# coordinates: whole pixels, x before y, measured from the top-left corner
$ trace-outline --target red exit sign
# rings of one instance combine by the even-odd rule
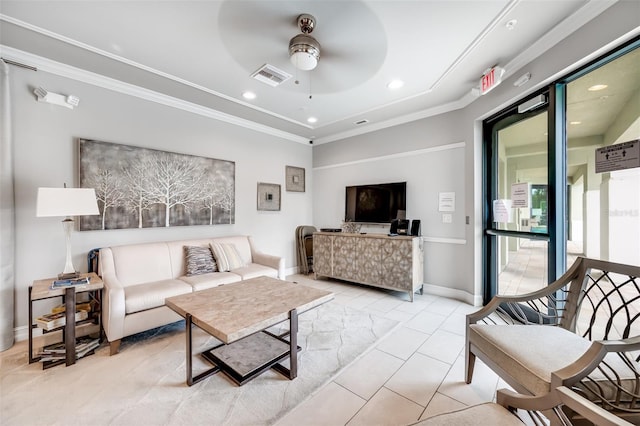
[[[501,80],[504,73],[504,69],[497,66],[490,68],[481,78],[480,81],[480,93],[483,95],[487,93],[501,83]]]

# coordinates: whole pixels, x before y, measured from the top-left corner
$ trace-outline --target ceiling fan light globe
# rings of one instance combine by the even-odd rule
[[[289,47],[290,60],[295,67],[301,70],[307,71],[315,68],[320,58],[320,45],[313,37],[303,34],[299,34],[291,39]]]
[[[299,51],[292,54],[290,58],[293,65],[297,68],[301,70],[306,71],[313,70],[317,65],[318,61],[315,56],[306,52]]]

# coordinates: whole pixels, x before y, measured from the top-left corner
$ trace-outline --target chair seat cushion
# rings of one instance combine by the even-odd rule
[[[240,275],[230,272],[215,272],[205,274],[189,276],[183,276],[179,278],[193,287],[193,291],[203,290],[225,284],[228,284],[240,281],[242,279]]]
[[[414,424],[412,426],[475,426],[482,425],[503,426],[523,426],[523,422],[517,417],[505,408],[500,405],[493,403],[486,403],[468,407],[455,411],[434,416]]]
[[[533,394],[540,395],[549,392],[551,377],[551,373],[565,367],[576,360],[586,352],[591,345],[590,341],[560,327],[540,325],[496,325],[474,324],[469,326],[469,342],[477,347],[486,354],[509,375]]]
[[[552,373],[573,363],[588,350],[592,342],[574,333],[559,327],[539,325],[496,325],[474,324],[469,326],[469,341],[487,355],[508,374],[533,394],[540,395],[549,392]],[[617,398],[618,387],[633,391],[638,382],[635,373],[618,354],[612,353],[605,356],[604,361],[609,367],[604,367],[608,377],[615,377],[618,383],[614,384],[598,369],[590,373],[589,378],[575,385],[584,388],[588,387],[595,390],[609,400]],[[640,370],[636,361],[629,360],[636,372]],[[584,396],[595,401],[592,392],[586,392]]]
[[[244,280],[261,276],[267,276],[275,278],[278,278],[278,270],[270,267],[255,263],[251,263],[242,267],[230,270],[235,274],[238,274]]]
[[[192,292],[192,288],[189,284],[179,280],[162,280],[130,286],[124,288],[125,296],[125,313],[129,314],[159,307],[165,305],[165,298]]]

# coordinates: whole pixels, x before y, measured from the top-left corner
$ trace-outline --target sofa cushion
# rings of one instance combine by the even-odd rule
[[[180,280],[172,280],[167,280],[151,282],[130,286],[124,288],[125,296],[125,313],[129,314],[165,305],[165,298],[192,292],[192,286],[187,283]]]
[[[197,291],[235,282],[241,281],[243,279],[240,275],[230,272],[216,272],[207,274],[180,277],[181,280],[192,286],[193,291]]]
[[[217,266],[212,253],[210,247],[192,246],[184,246],[186,262],[186,275],[188,276],[216,272],[217,270]]]
[[[243,260],[234,244],[230,243],[224,243],[212,242],[210,246],[217,264],[220,272],[225,272],[242,267],[244,264]]]
[[[278,278],[278,270],[270,267],[255,263],[251,263],[242,267],[233,269],[231,271],[232,273],[237,274],[244,280],[261,276],[267,276],[275,278]]]
[[[174,278],[172,272],[171,261],[169,251],[166,243],[149,243],[117,246],[111,247],[113,262],[113,268],[123,286],[135,285],[152,281],[157,281],[166,280]]]

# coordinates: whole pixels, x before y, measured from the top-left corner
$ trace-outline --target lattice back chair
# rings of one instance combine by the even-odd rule
[[[579,257],[564,275],[544,289],[524,295],[508,296],[497,296],[479,311],[467,316],[467,353],[466,382],[471,383],[476,355],[480,358],[521,394],[540,395],[562,386],[567,386],[608,410],[636,421],[640,420],[640,367],[638,355],[640,351],[640,267]]]

